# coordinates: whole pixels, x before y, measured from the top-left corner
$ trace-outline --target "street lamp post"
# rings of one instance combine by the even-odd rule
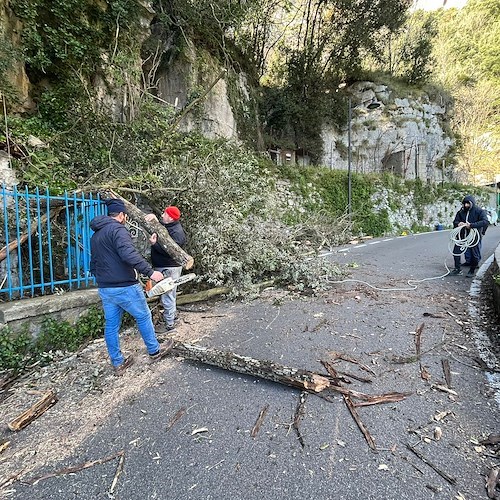
[[[348,215],[350,219],[352,215],[352,145],[351,136],[352,114],[352,109],[353,109],[351,97],[348,96],[348,157]],[[380,107],[380,103],[375,101],[371,101],[366,107],[369,111]]]
[[[351,219],[352,211],[351,203],[352,201],[352,153],[351,132],[352,110],[352,103],[350,95],[348,98],[348,215]]]

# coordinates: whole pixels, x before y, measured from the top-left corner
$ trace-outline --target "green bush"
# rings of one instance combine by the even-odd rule
[[[103,334],[104,317],[101,309],[94,307],[85,315],[80,317],[74,326],[67,322],[48,317],[43,320],[39,334],[34,344],[34,351],[40,353],[53,350],[74,351],[78,349],[85,342],[98,337]]]
[[[22,370],[26,364],[30,356],[29,352],[31,344],[31,336],[25,329],[20,333],[14,333],[9,327],[5,326],[0,329],[0,370],[11,370],[15,372],[18,372]]]
[[[47,353],[54,350],[75,351],[88,341],[103,335],[104,327],[104,316],[101,308],[92,307],[86,314],[80,317],[73,327],[67,322],[48,317],[43,320],[38,337],[34,340],[28,332],[27,324],[20,333],[14,333],[9,327],[3,327],[0,331],[0,370],[8,370],[16,372],[22,371],[28,364],[38,361],[47,362],[50,358]]]

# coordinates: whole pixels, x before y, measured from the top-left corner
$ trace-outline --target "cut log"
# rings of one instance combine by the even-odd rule
[[[178,295],[176,301],[177,305],[181,305],[207,300],[215,296],[219,295],[228,294],[231,290],[227,287],[218,287],[195,293]]]
[[[149,237],[154,233],[156,233],[158,238],[157,241],[160,246],[175,260],[186,269],[191,269],[194,264],[194,259],[189,255],[179,246],[175,242],[170,236],[167,229],[159,222],[152,220],[154,221],[149,222],[144,219],[146,215],[134,205],[124,198],[120,198],[117,194],[112,191],[110,191],[111,196],[113,197],[122,199],[131,218],[141,226]]]
[[[317,393],[322,391],[330,386],[330,381],[326,376],[310,371],[288,367],[271,361],[255,359],[230,352],[189,344],[179,342],[175,342],[173,349],[174,354],[193,360],[232,371],[273,381],[281,384],[306,390],[313,393]]]
[[[57,402],[57,397],[54,391],[51,390],[44,395],[37,403],[10,422],[8,424],[9,429],[12,431],[18,431],[29,425],[32,421],[36,419]]]

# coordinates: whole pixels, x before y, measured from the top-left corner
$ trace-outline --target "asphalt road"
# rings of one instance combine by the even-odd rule
[[[118,477],[119,458],[70,474],[46,479],[35,485],[13,483],[11,498],[34,499],[93,499],[114,497],[118,499],[348,499],[485,499],[485,477],[496,462],[476,441],[499,430],[500,410],[478,361],[475,339],[472,333],[468,291],[473,281],[462,276],[440,278],[418,283],[415,290],[406,281],[442,276],[453,263],[447,251],[448,232],[443,231],[413,236],[367,241],[364,245],[349,245],[324,256],[348,267],[353,277],[389,291],[376,290],[360,283],[338,283],[332,290],[317,297],[292,297],[272,292],[248,303],[218,303],[210,313],[224,315],[216,329],[208,331],[201,344],[299,368],[322,371],[319,359],[331,359],[331,351],[345,353],[367,366],[373,374],[346,360],[336,364],[338,369],[372,379],[370,384],[354,380],[348,387],[371,395],[394,391],[411,393],[404,401],[357,408],[360,416],[376,443],[377,452],[371,450],[339,395],[331,403],[309,393],[299,427],[304,443],[302,447],[292,425],[300,393],[295,389],[174,358],[162,362],[159,383],[126,402],[65,461],[37,472],[41,475],[124,451],[123,470]],[[500,228],[490,227],[484,240],[483,261],[490,255],[500,240]],[[450,363],[452,393],[436,389],[435,385],[444,385],[442,359]],[[423,323],[420,363],[415,357],[415,330]],[[256,438],[249,436],[261,410],[267,406],[267,412]],[[406,448],[408,443],[441,470],[442,476]],[[169,431],[167,425],[182,407],[187,411]],[[442,430],[442,438],[435,439],[436,426]],[[116,482],[112,495],[108,494],[114,478]]]

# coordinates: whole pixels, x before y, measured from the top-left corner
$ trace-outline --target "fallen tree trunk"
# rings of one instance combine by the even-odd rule
[[[229,352],[179,342],[175,342],[173,352],[182,357],[236,372],[258,377],[311,392],[317,393],[322,391],[330,386],[330,381],[328,377],[317,373],[285,366],[271,361],[263,360],[259,360]]]
[[[189,255],[179,246],[175,242],[170,236],[167,229],[159,222],[152,220],[154,221],[149,222],[145,220],[145,214],[134,205],[125,199],[120,197],[112,191],[110,191],[112,197],[122,199],[124,203],[128,213],[132,219],[143,227],[146,233],[150,236],[154,233],[156,233],[158,237],[157,242],[169,255],[187,270],[192,268],[194,264],[194,259]]]

